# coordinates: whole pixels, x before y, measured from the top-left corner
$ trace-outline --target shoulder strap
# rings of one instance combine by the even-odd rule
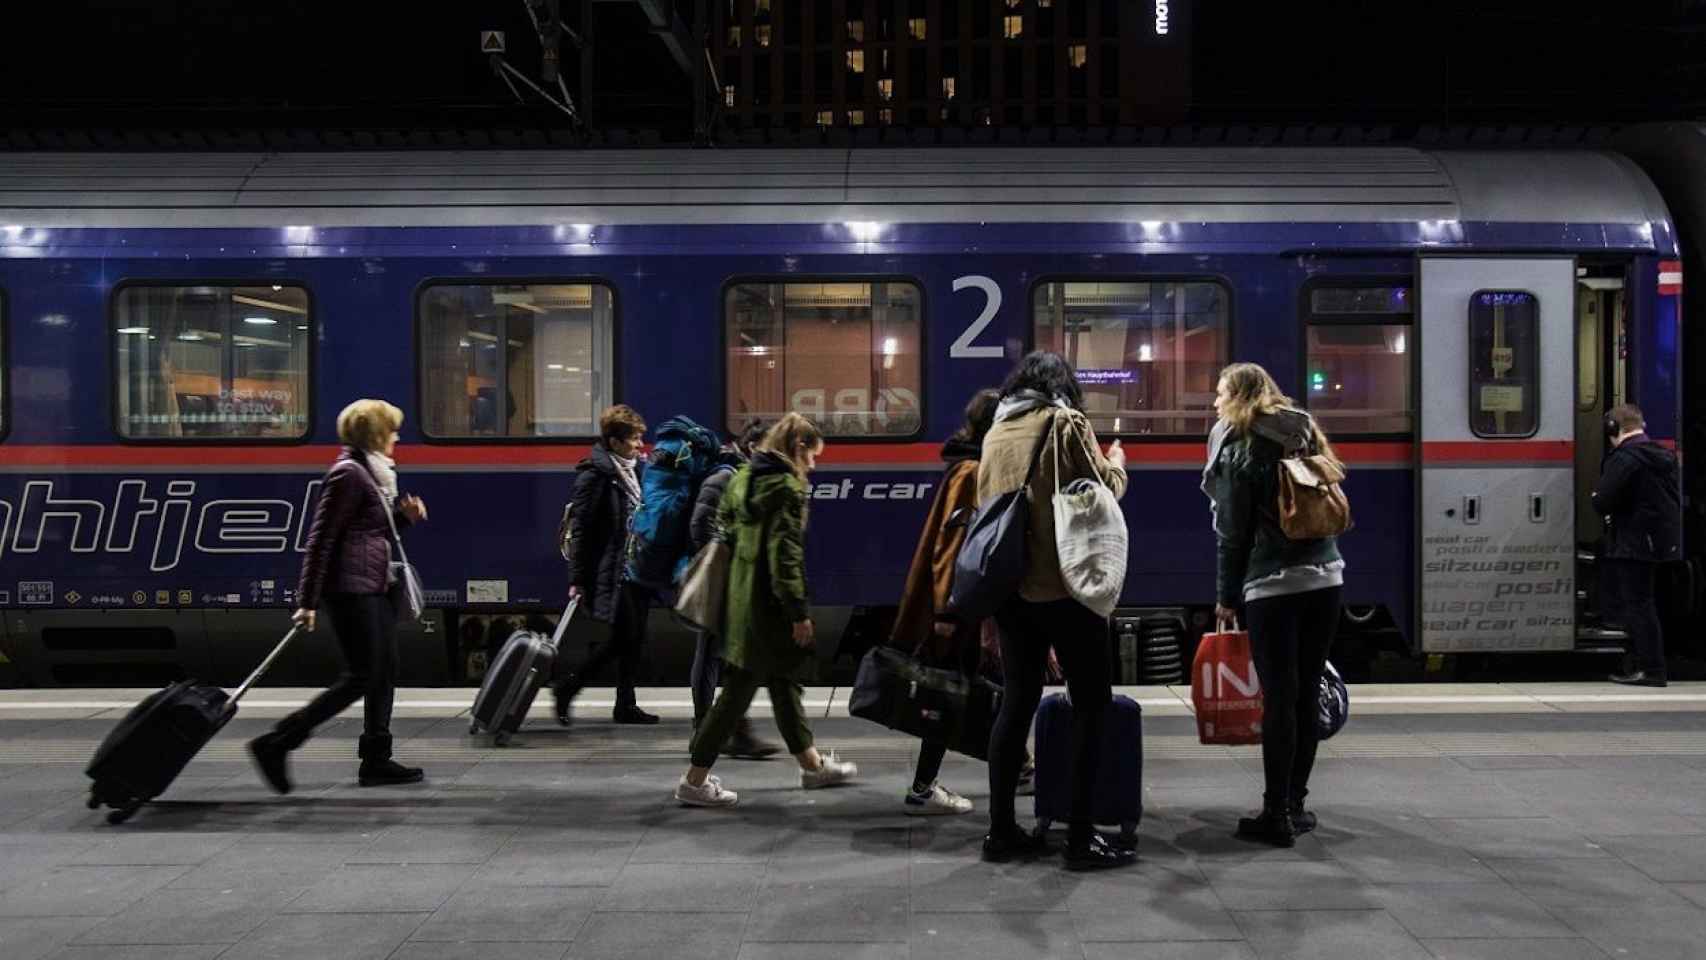
[[[1043,449],[1056,428],[1056,418],[1054,412],[1050,411],[1046,414],[1046,423],[1040,434],[1032,453],[1026,476],[1025,486],[1028,486],[1038,467]]]

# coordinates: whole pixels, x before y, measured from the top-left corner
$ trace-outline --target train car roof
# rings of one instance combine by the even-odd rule
[[[0,153],[0,225],[23,227],[497,226],[555,224],[775,224],[841,222],[934,223],[1031,222],[1370,223],[1416,221],[1636,224],[1668,222],[1663,201],[1643,172],[1620,154],[1596,151],[1422,151],[1413,148],[1258,148],[936,149],[226,153]]]

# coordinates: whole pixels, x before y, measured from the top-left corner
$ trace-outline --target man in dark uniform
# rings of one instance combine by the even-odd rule
[[[1606,459],[1592,498],[1595,510],[1605,518],[1604,581],[1610,609],[1629,631],[1634,659],[1630,672],[1610,676],[1613,683],[1658,687],[1666,686],[1666,662],[1655,594],[1657,565],[1680,558],[1681,509],[1678,461],[1672,453],[1646,435],[1643,412],[1630,403],[1611,409],[1605,426],[1614,448]]]

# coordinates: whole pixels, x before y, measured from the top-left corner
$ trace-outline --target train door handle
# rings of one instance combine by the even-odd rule
[[[1529,520],[1533,523],[1546,523],[1546,516],[1545,495],[1540,493],[1531,493],[1529,497]]]
[[[1481,497],[1477,495],[1465,495],[1463,499],[1463,522],[1467,525],[1475,525],[1481,522]]]

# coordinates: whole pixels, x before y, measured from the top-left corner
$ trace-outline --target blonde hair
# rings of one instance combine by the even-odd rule
[[[1241,362],[1229,365],[1220,373],[1219,382],[1225,397],[1221,405],[1220,415],[1238,435],[1249,435],[1258,416],[1286,410],[1302,412],[1293,399],[1286,395],[1271,375],[1260,364]],[[1327,437],[1312,415],[1309,420],[1315,452],[1336,464],[1340,462]]]
[[[342,410],[337,419],[337,433],[342,442],[363,451],[376,449],[388,434],[400,430],[404,417],[401,409],[384,400],[367,398],[354,401]]]
[[[789,412],[770,428],[758,445],[757,450],[776,453],[791,465],[796,476],[803,480],[805,476],[805,470],[800,453],[802,449],[820,449],[825,441],[820,428],[808,418],[797,412]]]

